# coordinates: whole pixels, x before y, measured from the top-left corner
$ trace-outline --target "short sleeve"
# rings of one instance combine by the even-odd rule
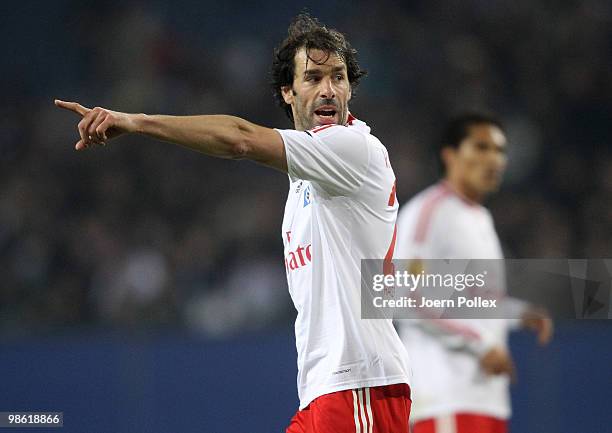
[[[335,125],[316,131],[278,130],[284,142],[287,159],[288,173],[294,178],[312,181],[331,195],[348,195],[358,190],[364,181],[368,169],[369,159],[369,152],[367,138],[364,134],[339,125]]]

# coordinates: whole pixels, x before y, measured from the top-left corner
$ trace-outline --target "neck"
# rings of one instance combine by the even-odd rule
[[[447,175],[443,180],[446,186],[452,190],[456,194],[465,201],[471,204],[480,204],[485,200],[485,195],[478,192],[468,187],[466,184],[455,177]]]
[[[308,130],[297,120],[294,120],[294,129],[298,131],[304,131]]]

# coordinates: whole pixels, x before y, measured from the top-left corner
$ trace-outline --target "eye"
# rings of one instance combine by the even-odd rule
[[[481,152],[488,150],[488,144],[484,142],[477,142],[476,145],[476,149]]]
[[[344,80],[344,75],[342,74],[336,74],[335,78],[339,81]]]

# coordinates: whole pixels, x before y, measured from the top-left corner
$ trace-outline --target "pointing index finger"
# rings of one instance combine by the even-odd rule
[[[71,111],[80,115],[83,116],[91,110],[75,102],[68,102],[57,99],[54,102],[56,106]]]

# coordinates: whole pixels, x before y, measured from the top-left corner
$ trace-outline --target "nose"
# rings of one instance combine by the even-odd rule
[[[493,153],[493,160],[498,166],[502,166],[506,163],[507,157],[507,156],[503,150],[504,149],[496,149]]]
[[[333,84],[331,78],[327,77],[326,77],[321,80],[320,85],[320,97],[323,99],[331,99],[335,98],[335,92]]]
[[[503,153],[498,151],[494,151],[490,153],[488,160],[488,164],[490,168],[499,171],[504,169],[506,164],[506,155]]]

